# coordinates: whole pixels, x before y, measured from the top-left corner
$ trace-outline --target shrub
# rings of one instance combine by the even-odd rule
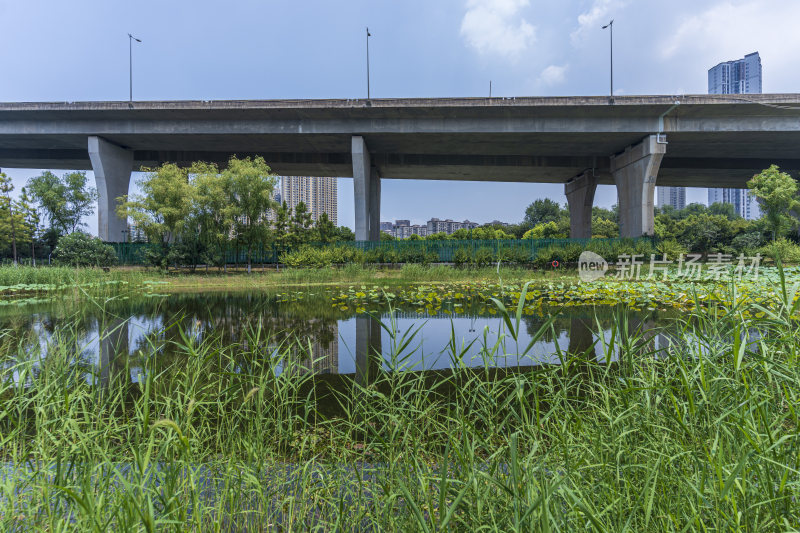
[[[432,262],[436,262],[439,260],[438,255],[434,252],[427,252],[423,247],[407,247],[400,251],[397,258],[399,262],[405,263],[428,264]]]
[[[496,259],[506,263],[517,264],[524,264],[529,262],[529,255],[527,249],[517,246],[511,247],[502,247],[497,255]]]
[[[492,261],[494,256],[493,251],[489,248],[485,247],[481,247],[475,251],[472,257],[472,264],[479,266],[485,266],[489,265]]]
[[[470,263],[472,259],[472,255],[469,249],[465,247],[460,247],[456,249],[453,255],[453,261],[456,265],[461,266],[465,265]]]
[[[281,254],[280,261],[289,267],[298,268],[306,267],[311,268],[322,268],[329,267],[335,264],[360,264],[364,262],[365,257],[364,253],[357,249],[347,246],[333,246],[321,248],[306,245],[292,251]]]
[[[800,263],[800,246],[784,238],[782,238],[762,247],[759,251],[762,255],[770,258],[777,263],[778,256],[783,263]]]
[[[749,255],[754,255],[755,251],[764,244],[761,232],[755,231],[751,231],[737,235],[732,241],[732,245],[735,250],[740,253],[745,253]]]
[[[75,232],[61,238],[58,243],[53,254],[55,261],[60,264],[75,266],[95,266],[104,267],[114,265],[117,261],[117,256],[113,247],[104,243],[100,239],[81,232]]]
[[[687,249],[681,244],[674,239],[670,239],[659,242],[656,246],[656,252],[659,257],[659,259],[665,255],[666,255],[668,260],[676,260],[683,254],[687,254]],[[648,257],[645,259],[649,259],[649,255]]]

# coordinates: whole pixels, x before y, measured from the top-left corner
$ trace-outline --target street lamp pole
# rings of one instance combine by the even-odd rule
[[[367,99],[370,99],[370,74],[369,53],[369,38],[371,35],[367,26],[366,31],[366,55],[367,77]]]
[[[610,29],[610,102],[614,102],[613,83],[613,26],[614,20],[612,19],[608,24],[602,27],[602,29]]]
[[[142,41],[128,33],[129,41],[129,101],[132,102],[132,43],[135,39],[135,41],[141,43]]]

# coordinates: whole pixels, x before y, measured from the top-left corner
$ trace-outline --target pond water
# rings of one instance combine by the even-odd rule
[[[52,344],[70,339],[88,367],[96,366],[95,375],[106,376],[111,367],[128,366],[132,382],[141,380],[141,356],[154,353],[166,358],[177,344],[186,340],[219,342],[230,345],[247,343],[257,329],[274,350],[302,345],[308,357],[300,365],[319,374],[357,374],[367,367],[408,370],[442,370],[458,365],[472,366],[515,367],[558,363],[565,353],[586,353],[602,362],[615,354],[604,349],[601,338],[607,340],[614,324],[624,323],[629,330],[646,329],[653,348],[660,349],[669,344],[668,330],[675,315],[668,312],[638,312],[619,307],[576,307],[544,309],[524,316],[515,339],[495,309],[484,306],[459,306],[458,311],[440,310],[432,314],[423,308],[405,305],[394,308],[375,306],[370,311],[333,305],[334,291],[319,291],[301,297],[260,293],[208,293],[115,299],[104,304],[55,301],[0,315],[0,330],[6,330],[3,343],[23,343],[31,356],[46,355]],[[404,350],[397,348],[410,338]],[[552,320],[538,336],[548,319]],[[128,365],[119,365],[126,357]]]

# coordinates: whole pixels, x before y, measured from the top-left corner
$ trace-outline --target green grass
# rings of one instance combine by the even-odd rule
[[[112,268],[107,273],[103,269],[59,267],[0,266],[0,296],[10,288],[24,289],[28,292],[47,292],[58,291],[71,287],[110,285],[117,284],[126,291],[145,287],[147,281],[167,282],[159,286],[159,291],[164,293],[203,290],[258,290],[282,289],[289,286],[332,285],[379,282],[383,284],[400,285],[488,279],[497,279],[498,273],[505,279],[520,282],[534,278],[543,280],[575,278],[575,272],[535,272],[521,268],[508,266],[474,269],[460,269],[444,266],[424,266],[411,264],[395,269],[380,269],[368,266],[350,265],[340,268],[315,269],[308,268],[255,271],[251,274],[230,269],[228,273],[199,270],[194,272]],[[113,291],[106,290],[103,295],[112,295]]]
[[[678,325],[672,352],[655,356],[652,335],[622,313],[614,319],[611,335],[601,348],[609,364],[556,348],[562,365],[509,371],[491,370],[489,362],[502,353],[525,351],[515,343],[522,313],[498,303],[503,334],[483,344],[484,366],[476,370],[458,366],[459,346],[451,344],[454,371],[437,373],[377,371],[367,378],[341,379],[338,387],[299,369],[307,359],[303,341],[278,344],[256,325],[237,343],[223,343],[212,336],[200,343],[172,327],[134,358],[114,362],[105,386],[90,384],[71,330],[58,331],[46,359],[8,337],[0,339],[0,448],[5,470],[0,473],[0,530],[307,530],[471,531],[550,530],[653,531],[725,530],[782,531],[800,528],[800,463],[797,407],[800,393],[798,306],[791,291],[781,282],[778,298],[760,319],[743,320],[744,307],[687,316]],[[401,367],[415,345],[414,332],[400,332],[389,322],[385,334],[391,337],[390,367]],[[327,417],[316,407],[323,401],[336,407]],[[132,371],[142,377],[138,384],[128,383]],[[755,327],[762,336],[747,342]]]
[[[147,273],[143,271],[111,269],[107,272],[94,268],[76,268],[60,266],[45,266],[41,267],[0,265],[0,287],[20,285],[48,285],[57,286],[76,285],[100,282],[115,281],[140,282],[148,278]]]

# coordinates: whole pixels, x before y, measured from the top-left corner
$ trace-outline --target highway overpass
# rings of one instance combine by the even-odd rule
[[[262,155],[278,175],[354,177],[357,239],[379,238],[380,179],[425,179],[547,183],[564,183],[572,218],[572,236],[590,236],[591,208],[596,184],[617,184],[622,236],[652,234],[654,185],[740,187],[754,174],[775,162],[790,173],[800,171],[800,94],[753,95],[621,96],[610,102],[608,97],[555,97],[316,100],[20,103],[0,103],[0,167],[79,169],[94,169],[99,195],[99,234],[105,240],[119,240],[126,223],[115,216],[116,198],[128,192],[131,170],[172,161],[186,166],[197,159],[224,164],[230,156]]]

